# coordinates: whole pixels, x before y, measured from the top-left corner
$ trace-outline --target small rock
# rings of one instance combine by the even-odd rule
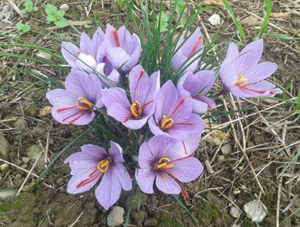
[[[1,109],[1,113],[5,115],[11,113],[11,108],[9,104],[10,103],[2,103]]]
[[[221,19],[219,15],[218,14],[214,14],[207,20],[212,24],[210,25],[215,25],[213,26],[218,25],[221,23]]]
[[[27,157],[23,157],[22,159],[23,163],[27,164],[30,160],[31,159]]]
[[[18,180],[22,178],[22,175],[18,173],[17,175],[16,173],[16,179]]]
[[[65,180],[62,178],[58,178],[57,182],[56,180],[57,184],[63,183],[62,182]]]
[[[252,222],[260,222],[264,219],[267,214],[265,211],[266,208],[263,203],[257,200],[253,200],[245,204],[243,208],[244,208],[245,213],[246,213],[248,218],[252,220]]]
[[[147,217],[147,212],[143,211],[140,211],[134,214],[134,219],[136,223],[138,226],[142,226],[142,224],[145,220]]]
[[[27,156],[32,160],[36,160],[39,155],[41,152],[41,148],[37,145],[34,145],[30,146],[27,152]]]
[[[4,201],[5,202],[11,199],[17,198],[16,197],[16,195],[18,191],[18,189],[3,189],[1,190],[0,191],[0,200]]]
[[[154,218],[149,218],[151,219],[147,219],[144,224],[145,224],[145,227],[157,226],[158,223],[156,219]]]
[[[24,120],[25,119],[19,118],[14,122],[14,126],[17,130],[18,129],[19,132],[23,132],[26,128],[26,124]]]
[[[2,164],[1,163],[0,168],[1,172],[5,172],[9,169],[9,165],[6,163]]]
[[[66,12],[67,11],[69,10],[69,6],[66,4],[62,4],[64,5],[61,5],[59,9],[60,9]]]
[[[124,216],[124,209],[122,207],[116,206],[115,206],[112,211],[108,214],[107,219],[107,225],[112,227],[115,226],[121,225],[124,221],[123,214]]]
[[[131,209],[132,213],[134,211],[137,211],[139,203],[139,200],[138,193],[135,193],[135,195],[133,197]],[[146,194],[142,193],[141,195],[140,204],[141,206],[145,204],[147,202],[148,196]],[[125,207],[129,207],[130,197],[131,196],[128,196],[125,201]]]
[[[51,55],[48,53],[41,51],[39,51],[36,55],[36,56],[47,60],[51,60],[52,59],[52,55]]]
[[[217,160],[219,161],[217,162],[223,162],[225,160],[225,156],[221,155],[219,155]]]
[[[239,209],[236,207],[234,206],[230,208],[230,215],[235,218],[238,218],[239,217],[241,213]]]
[[[9,143],[4,136],[3,132],[0,132],[0,158],[1,158],[8,161],[9,159],[10,145]]]
[[[25,185],[22,189],[23,192],[30,191],[31,189],[29,185]]]
[[[43,170],[45,169],[45,156],[46,155],[42,154],[38,161],[36,165],[38,169]]]
[[[227,145],[222,146],[221,150],[223,155],[227,155],[231,153],[232,151],[232,146],[229,144],[225,144]]]

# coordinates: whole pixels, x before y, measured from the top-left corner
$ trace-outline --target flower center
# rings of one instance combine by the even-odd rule
[[[197,41],[190,53],[189,56],[189,57],[194,54],[203,37],[201,36]]]
[[[247,84],[248,80],[244,77],[242,75],[238,75],[237,80],[235,83],[236,86],[241,87],[245,86]]]
[[[100,161],[97,166],[98,170],[100,170],[100,172],[106,172],[108,169],[111,162],[111,158],[109,156],[108,158]]]
[[[138,101],[134,101],[136,102],[132,104],[131,107],[131,112],[133,116],[137,119],[139,119],[141,114],[142,114],[142,106],[140,102]]]
[[[79,97],[78,100],[80,101],[80,105],[77,100],[76,105],[79,109],[83,110],[87,111],[85,110],[90,110],[92,108],[92,104],[86,99],[82,97]]]
[[[118,34],[116,29],[112,32],[116,43],[117,47],[120,47],[120,44]]]
[[[164,130],[171,128],[173,124],[174,123],[172,118],[167,118],[166,115],[163,115],[163,118],[161,122],[161,129]]]
[[[156,169],[169,169],[173,167],[173,164],[168,164],[170,161],[171,160],[165,157],[163,157],[163,159],[162,157],[154,167]]]

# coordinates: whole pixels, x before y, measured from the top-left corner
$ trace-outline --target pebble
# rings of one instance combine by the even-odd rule
[[[108,214],[107,219],[107,225],[111,227],[121,225],[124,221],[123,214],[124,216],[124,209],[122,207],[116,206],[115,206],[112,211]]]
[[[222,146],[221,150],[223,155],[226,155],[231,154],[232,150],[232,146],[229,144],[225,144],[227,145]]]
[[[145,227],[157,226],[158,222],[155,218],[149,218],[151,219],[147,219],[144,224],[145,224]]]
[[[40,154],[42,150],[41,149],[38,145],[33,145],[29,147],[27,152],[27,156],[32,160],[36,160],[39,155]]]
[[[135,213],[133,217],[134,217],[135,223],[136,221],[137,226],[143,226],[143,222],[146,220],[147,216],[147,212],[143,211],[138,211],[140,212]]]
[[[4,103],[6,102],[2,103],[1,109],[1,113],[6,115],[7,114],[11,113],[11,108],[9,104],[10,103]]]
[[[208,20],[211,24],[212,25],[216,26],[214,25],[220,25],[221,21],[221,19],[219,15],[217,14],[213,14]]]
[[[223,155],[219,155],[218,158],[218,162],[221,162],[225,160],[225,156]]]
[[[8,161],[9,159],[10,148],[10,144],[6,139],[3,132],[0,132],[0,158]]]
[[[60,6],[59,9],[65,11],[65,12],[69,10],[69,6],[66,4],[64,4]]]
[[[27,157],[23,157],[22,159],[23,163],[27,164],[30,160],[31,159]]]
[[[1,163],[0,168],[1,172],[5,172],[9,169],[9,165],[6,163],[2,164]]]
[[[238,218],[239,217],[241,213],[239,209],[236,207],[234,206],[230,208],[230,215],[235,218]]]
[[[1,190],[0,191],[0,200],[2,200],[4,202],[8,201],[8,200],[16,198],[16,195],[18,191],[18,189],[3,189]]]
[[[45,156],[46,155],[42,154],[37,163],[36,166],[38,169],[43,170],[45,169]]]
[[[14,122],[14,126],[17,130],[18,128],[18,131],[23,132],[26,128],[26,122],[23,120],[25,119],[19,118]]]
[[[51,55],[48,53],[41,51],[39,51],[36,55],[36,56],[47,60],[51,60],[52,59],[52,55]]]
[[[265,211],[266,208],[265,207],[262,202],[261,202],[257,200],[253,200],[245,204],[243,208],[244,208],[245,213],[246,213],[248,218],[252,220],[252,222],[261,222],[265,218],[267,214]]]

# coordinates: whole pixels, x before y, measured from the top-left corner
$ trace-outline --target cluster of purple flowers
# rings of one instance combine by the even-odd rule
[[[117,30],[108,24],[105,33],[99,27],[91,40],[84,32],[81,36],[79,49],[74,43],[62,42],[62,54],[72,69],[65,82],[65,89],[56,89],[47,93],[47,98],[53,106],[52,115],[55,119],[64,124],[87,125],[95,118],[95,110],[105,107],[108,115],[132,130],[137,130],[148,126],[153,135],[148,141],[141,144],[138,154],[138,166],[135,171],[135,177],[140,188],[145,193],[153,193],[153,183],[161,191],[168,194],[177,194],[182,193],[183,196],[189,196],[180,182],[189,182],[197,178],[203,170],[200,161],[192,156],[199,145],[201,134],[206,124],[198,114],[203,114],[215,107],[214,101],[205,96],[213,86],[215,79],[215,72],[206,70],[194,73],[198,67],[203,49],[203,39],[199,28],[187,39],[180,39],[174,51],[172,62],[174,71],[180,71],[181,77],[176,85],[170,80],[160,86],[160,72],[154,72],[150,77],[141,65],[137,65],[142,51],[140,40],[135,34],[131,35],[124,26]],[[72,177],[69,182],[67,191],[72,194],[84,192],[92,188],[101,177],[101,182],[96,190],[96,197],[100,204],[106,209],[113,205],[119,198],[122,188],[127,191],[132,189],[132,181],[128,171],[123,164],[122,148],[111,140],[109,151],[94,145],[86,145],[81,147],[81,151],[71,155],[64,161],[70,165]],[[277,64],[266,62],[258,64],[262,54],[263,41],[259,40],[248,45],[239,53],[237,46],[231,42],[224,62],[220,69],[220,76],[227,90],[238,97],[272,96],[281,91],[272,84],[263,80],[271,75],[277,68]],[[129,89],[118,87],[120,80],[125,81]]]

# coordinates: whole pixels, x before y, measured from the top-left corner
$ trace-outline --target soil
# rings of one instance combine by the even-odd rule
[[[277,226],[276,218],[282,221],[297,209],[300,204],[298,197],[300,192],[299,161],[290,166],[283,177],[277,178],[283,169],[299,150],[300,139],[299,114],[291,112],[295,106],[274,100],[260,99],[238,100],[226,95],[224,99],[218,100],[216,110],[223,111],[225,106],[230,111],[241,109],[246,110],[229,116],[215,117],[211,128],[218,128],[224,131],[206,129],[196,154],[206,168],[200,178],[184,185],[190,197],[186,198],[179,197],[195,218],[199,226],[258,226],[249,219],[243,210],[244,204],[258,198],[267,207],[268,215],[259,226]],[[65,158],[71,154],[80,150],[81,145],[97,139],[92,133],[87,134],[61,156],[39,184],[35,183],[37,179],[33,174],[40,175],[45,168],[68,143],[88,127],[68,126],[57,123],[45,108],[50,108],[45,95],[48,88],[45,84],[21,72],[14,75],[11,67],[40,73],[57,81],[64,81],[68,73],[57,69],[24,59],[18,62],[16,58],[0,55],[0,74],[1,86],[7,83],[0,95],[0,132],[0,146],[4,146],[1,137],[6,138],[9,148],[8,166],[3,165],[4,157],[0,157],[0,195],[4,188],[11,191],[20,188],[25,180],[25,184],[19,196],[5,202],[0,200],[0,226],[106,226],[108,212],[97,203],[93,190],[77,195],[67,194],[66,189],[70,176],[70,169],[64,162]],[[277,97],[289,99],[296,97],[300,84],[299,78],[300,66],[300,43],[296,40],[284,40],[267,35],[273,33],[294,37],[300,36],[300,4],[289,0],[272,0],[274,13],[264,36],[264,52],[262,60],[275,62],[280,66],[270,80],[283,89],[292,81],[292,85],[288,88],[286,93]],[[129,226],[158,226],[162,227],[189,226],[197,226],[174,198],[156,191],[153,195],[136,193],[133,203]],[[20,36],[14,25],[22,19],[4,0],[0,5],[0,12],[6,10],[5,17],[0,17],[0,33],[11,37],[0,37],[0,53],[11,53],[36,57],[37,50],[8,46],[14,42],[12,37],[27,41],[41,47],[51,48],[60,51],[61,44],[45,36],[32,32]],[[67,3],[70,8],[65,17],[73,21],[92,21],[91,27],[77,26],[78,30],[93,34],[97,26],[94,22],[94,16],[99,17],[103,28],[107,23],[116,24],[116,4],[112,1],[84,1],[69,0],[65,2],[61,1],[43,1],[44,4],[51,3],[57,6]],[[230,3],[246,34],[247,42],[251,42],[258,33],[262,22],[259,18],[263,16],[263,1],[231,0]],[[205,29],[211,38],[218,29],[207,21],[214,12],[222,17],[223,23],[220,28],[217,43],[228,42],[235,34],[236,28],[232,19],[226,10],[216,1],[207,0],[203,5],[214,4],[217,8],[202,12],[193,27],[199,26],[203,33]],[[23,17],[22,22],[32,26],[49,27],[54,26],[46,24],[46,16],[42,5],[38,5],[39,11]],[[124,191],[116,205],[124,208],[126,217],[130,194]],[[71,28],[55,29],[55,31],[76,41],[80,39]],[[300,212],[281,226],[300,226]],[[232,145],[232,152],[223,156],[221,148],[226,144]],[[239,217],[233,217],[230,213],[231,206],[240,209]],[[118,23],[125,21],[126,11],[120,11]],[[36,155],[46,150],[36,164],[32,155]],[[186,15],[193,9],[195,3],[191,0]],[[17,3],[17,7],[23,10],[23,1]],[[164,2],[164,10],[168,11],[168,5]],[[134,28],[131,23],[129,29],[134,32]],[[239,37],[235,36],[234,41],[239,42]],[[28,170],[32,173],[27,179]],[[244,149],[249,161],[243,154]],[[205,35],[205,43],[209,39]],[[217,91],[221,83],[217,83]],[[243,145],[238,146],[237,140]],[[56,63],[61,62],[53,58]],[[257,180],[253,176],[254,170]],[[90,12],[88,16],[85,9]]]

